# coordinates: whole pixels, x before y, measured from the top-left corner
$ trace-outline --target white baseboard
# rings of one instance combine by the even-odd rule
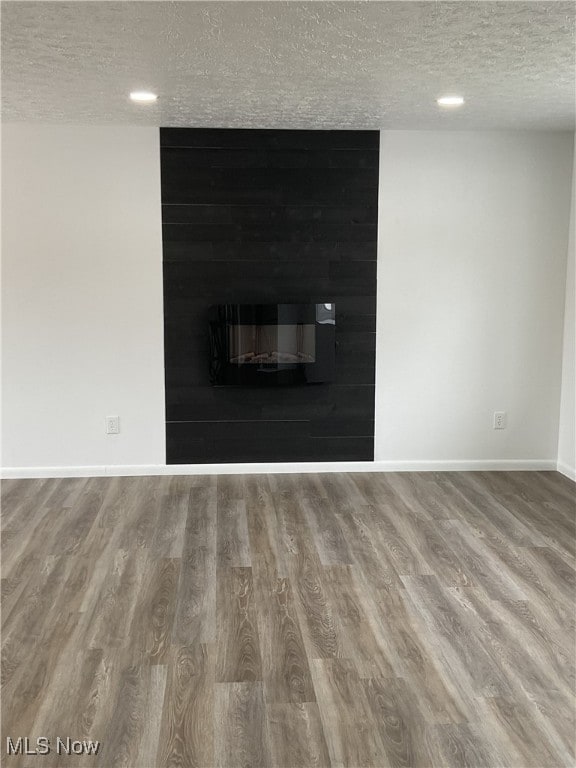
[[[576,482],[576,468],[563,463],[564,462],[557,462],[557,471],[564,475],[570,479]]]
[[[438,471],[513,471],[558,470],[570,477],[565,470],[575,472],[569,468],[561,469],[556,460],[496,459],[498,460],[431,460],[355,462],[315,462],[269,463],[202,464],[180,465],[111,465],[36,467],[7,467],[0,469],[0,476],[4,479],[39,478],[117,476],[164,475],[236,474],[338,472],[397,472],[408,471],[415,472]]]

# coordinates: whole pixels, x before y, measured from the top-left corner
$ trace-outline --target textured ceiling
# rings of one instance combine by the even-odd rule
[[[575,3],[574,2],[498,2],[2,2],[2,120],[85,123],[126,123],[143,125],[318,128],[573,128],[575,105]],[[463,94],[468,102],[462,110],[440,111],[434,99],[445,93]],[[154,106],[135,106],[128,99],[129,90],[151,88],[161,96]]]

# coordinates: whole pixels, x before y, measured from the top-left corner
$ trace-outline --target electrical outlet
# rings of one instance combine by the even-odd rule
[[[119,417],[117,416],[107,416],[106,419],[106,434],[119,434],[120,430]]]
[[[506,421],[506,411],[495,411],[494,414],[493,428],[496,430],[506,429],[507,424]]]

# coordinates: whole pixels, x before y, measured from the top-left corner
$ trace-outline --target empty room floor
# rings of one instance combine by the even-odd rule
[[[575,589],[575,485],[554,472],[491,473],[305,474],[134,477],[15,480],[3,482],[2,597],[3,602],[2,713],[3,757],[7,766],[89,766],[143,768],[175,766],[284,768],[418,766],[550,767],[574,765]],[[5,756],[6,738],[27,737],[32,748],[37,737],[100,741],[97,755]]]

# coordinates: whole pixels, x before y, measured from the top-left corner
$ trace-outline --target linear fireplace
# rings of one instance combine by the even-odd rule
[[[213,386],[235,385],[256,386],[294,385],[326,382],[333,380],[335,361],[335,305],[331,303],[303,304],[244,305],[236,304],[211,306],[209,317],[210,349],[210,381]]]

